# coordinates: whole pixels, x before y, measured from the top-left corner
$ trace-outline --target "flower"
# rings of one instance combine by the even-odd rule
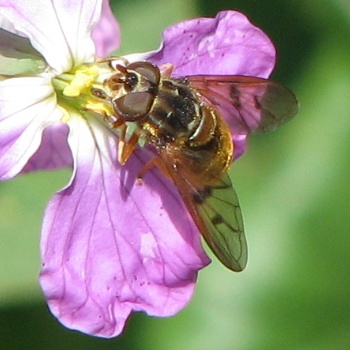
[[[119,41],[119,30],[111,15],[107,1],[79,0],[72,1],[58,0],[29,2],[22,0],[15,2],[0,0],[1,37],[0,52],[4,61],[12,60],[11,69],[2,67],[0,82],[0,178],[5,180],[24,172],[68,166],[72,167],[72,176],[68,185],[53,196],[46,209],[43,223],[41,243],[42,265],[40,283],[52,313],[67,327],[102,337],[113,337],[121,332],[127,318],[132,311],[144,311],[150,315],[170,316],[182,309],[192,297],[198,271],[210,262],[202,248],[198,231],[187,213],[175,187],[154,169],[146,172],[141,186],[135,185],[138,172],[150,158],[150,154],[141,148],[136,149],[124,167],[117,160],[117,137],[96,116],[96,111],[105,107],[90,102],[89,88],[94,84],[101,84],[104,76],[111,74],[96,57],[106,55]],[[255,27],[240,13],[227,11],[219,13],[216,18],[200,18],[179,23],[165,30],[161,49],[152,52],[127,56],[129,61],[146,59],[158,65],[170,63],[174,66],[173,75],[216,74],[250,75],[267,78],[274,66],[275,52],[273,46],[264,33]],[[232,135],[239,155],[245,151],[245,135]]]

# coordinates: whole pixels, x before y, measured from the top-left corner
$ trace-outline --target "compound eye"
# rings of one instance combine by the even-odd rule
[[[155,96],[149,92],[131,92],[113,101],[113,106],[117,114],[125,121],[131,121],[129,122],[139,121],[145,118],[148,114],[152,106]]]
[[[158,85],[160,80],[160,73],[159,68],[155,65],[149,62],[145,61],[139,61],[130,64],[127,66],[127,70],[131,70],[136,72],[143,76],[147,81],[153,85]]]

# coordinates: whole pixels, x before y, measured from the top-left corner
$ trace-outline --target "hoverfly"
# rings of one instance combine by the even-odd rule
[[[230,130],[236,134],[258,133],[271,130],[283,124],[295,116],[298,110],[298,102],[291,91],[279,84],[262,78],[239,76],[187,76],[180,78],[170,77],[171,68],[159,67],[148,61],[140,61],[131,63],[117,64],[114,68],[116,73],[104,81],[104,89],[93,89],[91,94],[110,103],[114,116],[107,116],[111,126],[117,128],[131,121],[137,128],[127,142],[123,133],[120,140],[119,161],[125,163],[137,144],[140,137],[144,138],[147,144],[152,145],[158,153],[155,163],[164,174],[171,178],[175,184],[199,230],[210,248],[219,260],[228,268],[235,271],[243,271],[247,261],[247,246],[245,238],[242,215],[237,196],[227,172],[232,161],[234,149]]]

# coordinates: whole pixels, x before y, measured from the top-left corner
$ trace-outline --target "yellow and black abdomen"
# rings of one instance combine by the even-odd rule
[[[190,162],[191,171],[201,177],[201,181],[208,185],[212,185],[219,181],[227,171],[231,163],[233,154],[233,145],[229,129],[225,121],[210,106],[204,105],[201,109],[201,122],[197,129],[187,142],[187,147],[183,148],[183,152]]]

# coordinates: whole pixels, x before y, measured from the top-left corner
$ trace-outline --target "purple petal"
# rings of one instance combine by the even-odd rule
[[[185,21],[172,26],[165,30],[163,34],[163,43],[159,51],[143,56],[158,65],[170,63],[174,65],[173,74],[178,76],[191,75],[243,75],[267,78],[273,69],[275,62],[275,49],[269,38],[258,28],[252,25],[243,14],[233,11],[222,11],[214,18],[202,18]]]
[[[18,174],[40,146],[43,130],[50,125],[59,122],[63,114],[61,110],[57,108],[55,96],[50,83],[50,79],[37,77],[38,78],[19,78],[7,79],[0,82],[0,179],[8,179]]]
[[[199,234],[186,212],[174,186],[155,169],[145,174],[142,185],[136,184],[137,174],[147,161],[144,150],[135,153],[123,168],[116,162],[116,143],[97,123],[89,129],[85,123],[75,120],[70,129],[75,131],[69,136],[69,142],[75,158],[76,168],[74,177],[70,185],[51,200],[45,214],[41,246],[43,266],[40,281],[52,312],[67,327],[103,337],[117,336],[122,330],[130,311],[143,311],[151,315],[168,316],[177,312],[187,304],[192,295],[198,271],[209,262],[201,247]]]
[[[101,14],[102,0],[77,0],[73,1],[67,0],[38,0],[34,1],[20,0],[0,0],[0,17],[5,18],[6,23],[12,23],[16,32],[20,33],[24,36],[29,38],[34,48],[40,52],[45,58],[49,65],[59,73],[70,70],[74,66],[76,66],[84,62],[91,61],[95,52],[94,44],[91,38],[91,30],[98,22]]]
[[[235,160],[242,156],[246,150],[247,146],[247,135],[243,134],[241,135],[237,135],[233,134],[232,137],[232,139],[234,147],[234,154],[233,159]]]
[[[72,158],[67,139],[69,130],[67,124],[57,123],[48,127],[43,131],[41,143],[39,148],[33,156],[29,160],[22,171],[24,173],[41,170],[51,170],[66,167],[72,167]]]
[[[103,57],[109,54],[114,50],[118,49],[120,42],[120,30],[119,25],[114,16],[110,8],[108,0],[103,0],[101,17],[99,22],[92,32],[92,38],[95,44],[97,56]]]

